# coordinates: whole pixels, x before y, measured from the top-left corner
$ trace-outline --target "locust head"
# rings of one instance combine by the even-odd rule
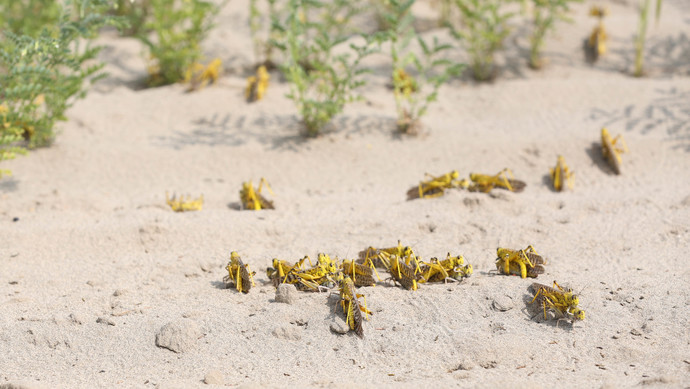
[[[579,320],[584,320],[585,318],[585,311],[578,308],[573,308],[571,311],[575,318]]]

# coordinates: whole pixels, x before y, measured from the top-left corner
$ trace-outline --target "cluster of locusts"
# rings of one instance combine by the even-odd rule
[[[496,188],[505,189],[514,192],[520,192],[525,189],[526,184],[522,181],[514,179],[510,170],[506,168],[495,175],[489,175],[473,173],[470,174],[470,179],[459,179],[459,173],[455,170],[439,176],[434,176],[427,174],[427,180],[420,182],[418,186],[414,186],[407,191],[408,200],[420,198],[433,198],[443,196],[446,189],[466,189],[473,192],[480,192],[487,193]],[[512,176],[509,179],[507,175]]]
[[[584,320],[585,316],[585,312],[578,307],[579,299],[571,290],[563,288],[554,280],[554,287],[550,287],[539,283],[533,283],[530,288],[535,295],[531,302],[537,302],[542,308],[546,320],[549,312],[558,320]],[[500,274],[511,275],[518,275],[523,279],[527,277],[535,278],[544,273],[544,267],[547,263],[546,259],[538,253],[531,244],[526,249],[518,250],[503,248],[498,248],[496,264],[497,270]]]
[[[525,182],[515,179],[510,169],[506,168],[494,175],[471,173],[468,179],[459,179],[459,173],[455,170],[439,176],[434,176],[427,174],[427,178],[408,190],[407,195],[408,200],[421,198],[426,199],[443,196],[448,189],[465,189],[469,191],[487,193],[496,188],[507,190],[513,192],[522,192],[526,186]],[[254,186],[251,180],[243,183],[239,194],[241,203],[241,209],[250,210],[275,209],[274,204],[263,196],[262,191],[264,187],[273,195],[271,188],[266,179],[260,178],[258,187]],[[601,132],[601,140],[602,156],[609,164],[615,174],[620,174],[622,161],[621,154],[629,151],[621,134],[612,138],[607,129],[603,128]],[[567,165],[563,156],[559,155],[556,166],[549,171],[554,190],[559,191],[573,188],[573,173]],[[194,211],[201,210],[203,205],[203,195],[196,199],[189,196],[174,197],[170,198],[166,192],[166,202],[175,212]]]
[[[409,246],[401,246],[400,241],[396,247],[378,249],[371,246],[359,253],[358,259],[354,260],[331,258],[328,254],[319,253],[315,264],[307,255],[293,264],[275,257],[272,262],[272,266],[266,269],[267,276],[276,288],[281,284],[292,284],[298,291],[313,292],[325,292],[337,287],[340,295],[340,300],[349,328],[363,338],[362,313],[366,319],[371,313],[366,306],[366,300],[363,295],[357,293],[356,288],[374,286],[379,282],[391,282],[408,290],[417,290],[419,285],[424,283],[459,282],[473,273],[472,264],[466,264],[463,255],[452,256],[449,252],[445,259],[432,258],[427,261],[421,260]],[[223,280],[227,283],[233,285],[239,292],[248,293],[254,283],[255,272],[251,271],[248,264],[244,264],[237,252],[232,252],[230,260],[227,266],[228,274]],[[388,273],[389,277],[383,281],[380,276],[377,268]],[[359,302],[359,296],[365,300],[363,304]]]
[[[328,254],[319,253],[315,264],[306,256],[294,263],[274,258],[271,267],[266,268],[266,275],[276,289],[282,284],[294,285],[297,290],[307,292],[326,292],[338,287],[340,298],[339,302],[348,325],[358,336],[363,337],[363,321],[372,313],[368,310],[365,296],[357,292],[357,288],[375,286],[379,282],[393,283],[405,289],[414,291],[419,288],[419,284],[434,283],[459,282],[473,274],[472,264],[466,263],[462,255],[452,256],[449,252],[445,259],[432,258],[428,261],[421,260],[409,246],[403,246],[399,241],[397,246],[386,248],[378,248],[370,247],[360,252],[356,260],[345,260],[332,259]],[[562,288],[554,280],[554,288],[534,282],[531,286],[534,296],[531,303],[537,303],[543,311],[545,320],[551,315],[558,320],[583,320],[585,316],[584,311],[578,308],[579,300],[572,290]],[[544,272],[544,265],[548,262],[530,245],[526,249],[518,250],[503,248],[497,248],[496,268],[499,274],[535,278]],[[255,274],[236,252],[232,252],[227,268],[228,274],[224,279],[227,285],[234,287],[239,292],[248,293],[255,284],[254,279]],[[389,277],[382,281],[377,269],[388,272]],[[358,300],[361,296],[363,303]]]
[[[459,179],[459,173],[455,170],[439,176],[433,176],[427,173],[427,177],[416,186],[409,189],[407,193],[408,200],[420,198],[426,199],[443,196],[448,189],[465,189],[470,191],[487,193],[496,188],[503,189],[513,192],[522,192],[526,186],[525,182],[513,178],[512,172],[507,168],[494,175],[471,173],[469,180],[465,178]],[[622,153],[629,152],[621,134],[613,138],[605,127],[601,131],[601,143],[602,155],[615,174],[621,174]],[[574,184],[573,173],[567,165],[563,156],[559,155],[556,166],[550,170],[550,176],[552,181],[553,189],[559,192],[567,188],[572,189]]]

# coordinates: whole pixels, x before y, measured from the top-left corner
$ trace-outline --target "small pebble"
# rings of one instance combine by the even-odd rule
[[[345,322],[343,321],[336,321],[330,324],[330,330],[335,333],[340,334],[345,334],[349,332],[349,328]]]
[[[73,313],[71,313],[68,317],[69,321],[73,322],[72,323],[81,325],[85,321],[83,317],[81,315]]]
[[[652,330],[652,326],[651,324],[647,322],[648,323],[643,324],[641,328],[645,333],[650,333]]]
[[[471,359],[467,358],[464,358],[458,365],[457,370],[463,370],[468,371],[473,369],[474,368],[474,364]]]
[[[211,370],[205,375],[204,379],[204,383],[210,385],[224,385],[224,377],[222,373],[218,370]]]
[[[273,329],[272,335],[279,339],[294,340],[301,340],[301,331],[298,327],[290,326],[280,326]]]
[[[492,304],[493,309],[497,311],[502,312],[507,311],[513,308],[513,304],[514,306],[512,299],[508,296],[504,295],[493,299]]]
[[[202,334],[196,322],[190,319],[180,319],[168,323],[161,328],[156,335],[156,345],[163,348],[166,348],[174,352],[179,353],[185,352],[193,349],[196,347],[196,343]]]
[[[292,304],[297,300],[297,291],[295,286],[291,284],[280,284],[276,290],[275,299],[276,302]]]
[[[128,291],[125,289],[116,289],[113,294],[113,296],[120,296],[126,293]]]
[[[103,316],[99,317],[98,317],[96,322],[102,324],[106,324],[111,326],[115,326],[115,322],[111,319],[107,317]]]

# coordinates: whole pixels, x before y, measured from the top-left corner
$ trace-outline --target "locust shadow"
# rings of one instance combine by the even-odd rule
[[[330,293],[325,301],[324,305],[327,305],[328,313],[324,320],[329,320],[333,323],[341,322],[341,325],[348,327],[348,331],[345,333],[338,333],[339,335],[348,336],[356,336],[353,332],[349,330],[349,324],[345,321],[347,320],[340,301],[340,296],[335,293]],[[330,332],[335,332],[332,328]],[[337,320],[339,318],[342,320]]]
[[[604,173],[608,175],[615,175],[614,171],[609,165],[605,159],[602,154],[602,148],[601,143],[593,142],[590,147],[586,149],[587,154],[595,165]]]
[[[239,202],[231,202],[227,204],[227,207],[232,210],[241,211],[242,209],[242,204]]]
[[[214,280],[210,282],[211,286],[215,287],[217,289],[229,289],[228,284],[222,281],[220,281]]]
[[[554,193],[558,193],[558,191],[556,191],[553,185],[553,181],[551,175],[552,174],[544,174],[542,177],[542,184],[547,187],[550,191]]]

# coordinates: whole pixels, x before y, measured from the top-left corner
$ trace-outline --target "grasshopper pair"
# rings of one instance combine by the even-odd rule
[[[226,268],[228,271],[228,276],[224,277],[224,282],[227,284],[232,283],[239,292],[248,293],[251,287],[255,285],[253,276],[257,273],[251,271],[248,264],[244,264],[237,252],[231,252],[230,260]]]
[[[557,159],[557,165],[552,169],[550,169],[550,173],[554,190],[559,191],[559,192],[565,189],[566,185],[568,189],[573,189],[573,177],[574,173],[570,171],[569,167],[567,165],[563,156],[559,155]]]
[[[368,265],[370,267],[382,267],[389,271],[394,282],[398,283],[408,290],[417,290],[418,286],[416,282],[421,280],[421,270],[418,257],[414,256],[414,251],[408,246],[403,246],[399,240],[398,245],[394,247],[378,249],[373,247],[369,247],[359,253],[359,263]]]
[[[410,188],[407,193],[408,200],[411,200],[419,198],[434,198],[442,196],[445,194],[445,190],[450,189],[463,187],[465,180],[458,180],[459,174],[456,170],[450,172],[439,176],[433,176],[427,173],[425,174],[426,180],[420,182],[418,186]]]
[[[520,275],[523,279],[527,277],[535,278],[544,273],[544,266],[547,262],[545,258],[538,254],[531,244],[526,249],[520,250],[516,250],[504,248],[497,248],[497,255],[496,266],[499,273],[507,275]]]
[[[341,272],[345,275],[351,278],[356,287],[369,286],[373,286],[377,283],[375,279],[381,280],[372,260],[368,259],[362,264],[357,263],[353,260],[343,260],[339,267]],[[374,278],[374,274],[376,278]]]
[[[451,280],[460,281],[464,278],[469,277],[473,272],[473,268],[471,264],[464,265],[464,257],[460,255],[453,257],[448,252],[446,259],[440,261],[436,258],[431,258],[429,262],[422,262],[421,268],[422,280],[419,282],[447,282],[447,280]]]
[[[603,156],[611,166],[615,174],[621,174],[621,167],[622,159],[620,154],[629,152],[627,146],[623,138],[620,134],[613,139],[606,128],[602,128],[601,133],[601,143]]]
[[[571,289],[563,289],[555,280],[552,287],[537,283],[533,283],[530,287],[535,296],[530,303],[536,302],[542,305],[545,320],[547,317],[547,310],[551,312],[560,320],[570,320],[571,322],[577,320],[584,320],[586,312],[578,307],[579,301],[579,297],[573,293]]]
[[[310,258],[306,256],[296,263],[292,265],[286,261],[274,258],[272,262],[272,267],[267,267],[266,272],[268,277],[272,282],[275,287],[276,287],[280,284],[285,282],[287,275],[294,271],[293,269],[298,272],[302,270],[302,265],[304,261]]]
[[[608,9],[601,6],[592,6],[590,10],[590,16],[597,17],[599,20],[598,24],[594,28],[587,41],[586,48],[588,52],[587,54],[592,62],[596,61],[600,56],[605,54],[607,50],[606,42],[608,38],[603,22],[604,17],[608,15]]]
[[[178,199],[174,194],[171,199],[166,191],[166,203],[170,206],[173,211],[178,212],[194,211],[201,210],[204,202],[203,195],[196,199],[194,201],[191,196],[186,196],[188,197],[180,196]]]
[[[240,191],[240,198],[243,209],[253,210],[270,209],[274,209],[273,202],[266,199],[261,193],[264,184],[273,196],[273,192],[267,181],[261,177],[258,188],[254,188],[252,181],[244,182]]]
[[[185,82],[190,84],[188,91],[200,90],[209,84],[217,81],[222,71],[222,61],[218,58],[213,60],[205,67],[200,63],[197,62],[190,66],[185,75]]]
[[[364,250],[359,252],[357,263],[362,264],[369,264],[374,267],[390,269],[390,258],[393,254],[399,257],[406,257],[413,256],[414,252],[410,246],[402,246],[401,241],[398,241],[398,245],[394,247],[378,249],[371,246]]]
[[[489,175],[473,173],[470,174],[470,180],[473,182],[467,186],[468,191],[488,193],[495,188],[505,189],[513,192],[522,192],[526,186],[526,183],[520,180],[515,179],[510,169],[505,168],[493,176]]]
[[[267,269],[268,276],[274,280],[274,284],[284,283],[293,284],[298,290],[305,291],[322,291],[334,286],[335,282],[334,278],[338,276],[338,267],[336,261],[333,261],[327,254],[319,253],[316,266],[312,264],[308,256],[304,257],[294,265],[290,266],[286,262],[274,259],[274,265],[278,264],[278,269],[271,268]],[[302,266],[307,259],[312,267],[308,269],[303,269]],[[281,272],[285,273],[281,280],[276,282],[275,279],[279,277]]]
[[[394,254],[389,257],[389,266],[388,270],[391,275],[391,279],[405,288],[405,289],[414,291],[418,289],[418,284],[423,280],[422,271],[420,265],[419,257],[412,255],[402,257]]]
[[[490,175],[474,173],[470,173],[470,179],[459,179],[459,173],[455,170],[439,176],[432,176],[427,173],[428,179],[419,183],[419,185],[409,189],[407,193],[408,200],[420,198],[436,198],[444,195],[447,189],[463,188],[470,191],[488,193],[494,188],[500,188],[515,192],[522,192],[526,186],[526,183],[520,180],[515,179],[510,169],[506,168],[495,175]]]

